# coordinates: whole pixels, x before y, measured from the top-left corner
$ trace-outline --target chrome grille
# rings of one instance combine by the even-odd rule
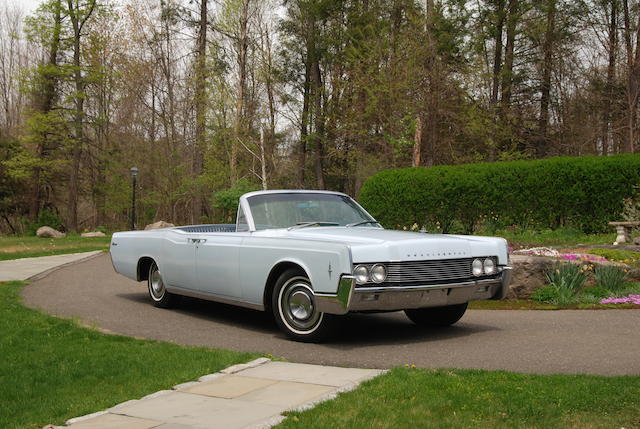
[[[424,282],[447,281],[461,279],[467,279],[472,277],[471,268],[472,258],[464,258],[462,259],[432,260],[418,261],[393,262],[385,264],[387,269],[387,277],[386,282],[395,283]]]
[[[380,286],[386,285],[407,286],[419,284],[436,284],[440,283],[444,284],[449,283],[495,277],[500,272],[487,276],[476,277],[472,275],[472,261],[477,258],[460,258],[458,259],[430,260],[391,262],[384,262],[379,264],[384,265],[387,271],[387,279],[382,283],[375,283],[370,280],[364,284],[357,284],[356,287],[369,287],[373,285]],[[370,270],[375,263],[360,263],[354,264],[354,268],[359,265],[365,265]],[[477,257],[483,261],[487,258],[491,258],[497,264],[497,257]]]

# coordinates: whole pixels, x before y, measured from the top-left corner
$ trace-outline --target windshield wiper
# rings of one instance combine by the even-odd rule
[[[340,224],[336,222],[316,221],[312,221],[310,222],[300,222],[298,223],[294,226],[289,227],[288,230],[297,229],[313,226],[321,226],[323,225],[336,226]]]
[[[367,220],[363,221],[352,223],[345,225],[347,227],[354,227],[365,224],[378,224],[378,222],[374,220]]]

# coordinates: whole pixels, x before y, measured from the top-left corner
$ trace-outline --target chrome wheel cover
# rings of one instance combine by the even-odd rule
[[[319,312],[316,307],[313,292],[306,278],[302,277],[295,277],[288,280],[280,290],[278,298],[278,311],[284,324],[294,333],[303,335],[313,333],[321,324],[324,314]]]
[[[164,297],[166,290],[163,282],[161,276],[161,274],[156,265],[154,264],[149,275],[149,291],[151,296],[154,301],[160,301]]]

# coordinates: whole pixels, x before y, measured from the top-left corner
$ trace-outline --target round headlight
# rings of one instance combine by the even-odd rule
[[[483,262],[479,259],[474,259],[472,263],[472,274],[475,276],[481,276],[483,272]]]
[[[490,275],[495,273],[495,268],[496,270],[495,264],[492,258],[486,258],[484,261],[484,274],[486,275]]]
[[[375,283],[380,283],[385,281],[387,276],[386,269],[384,266],[385,265],[377,264],[372,267],[370,272],[371,278]]]
[[[354,276],[358,284],[362,284],[366,283],[369,279],[369,272],[368,268],[364,265],[359,265],[354,268],[353,273]]]

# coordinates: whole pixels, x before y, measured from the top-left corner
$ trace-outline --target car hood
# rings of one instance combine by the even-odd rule
[[[350,246],[353,263],[396,261],[465,258],[484,256],[497,256],[499,264],[507,264],[507,249],[506,242],[503,238],[491,237],[439,234],[433,234],[368,227],[309,227],[297,229],[268,230],[257,232],[289,238],[339,242]]]

